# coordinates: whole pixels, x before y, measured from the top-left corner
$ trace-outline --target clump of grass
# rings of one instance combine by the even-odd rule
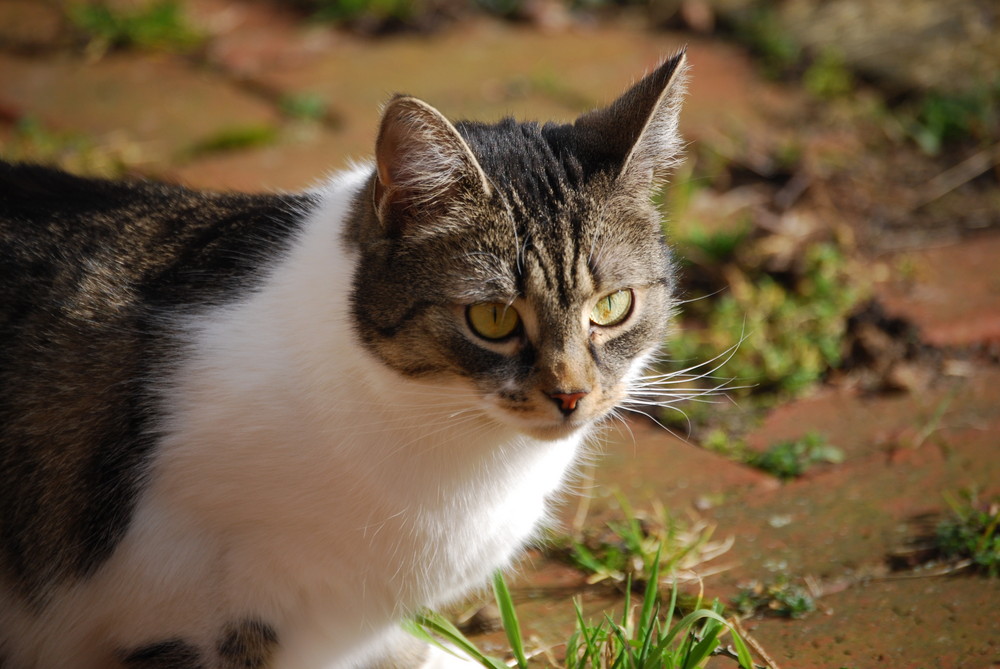
[[[760,58],[764,73],[771,77],[780,77],[795,67],[802,57],[802,50],[789,31],[781,23],[777,13],[773,8],[766,6],[758,6],[751,9],[735,21],[734,30],[736,39],[744,43]]]
[[[991,86],[980,86],[963,93],[948,93],[933,92],[926,95],[914,105],[902,111],[903,125],[910,137],[927,155],[937,155],[949,144],[965,141],[984,143],[996,140],[1000,134],[1000,80]]]
[[[748,648],[731,623],[724,618],[721,604],[716,601],[709,608],[698,607],[675,622],[674,617],[678,592],[676,585],[672,590],[669,603],[662,605],[658,584],[659,572],[654,568],[643,595],[641,605],[633,606],[631,589],[627,587],[622,616],[617,620],[606,614],[603,620],[595,624],[584,619],[579,600],[575,600],[576,628],[566,644],[564,669],[604,669],[611,667],[626,669],[692,669],[705,666],[710,658],[720,655],[732,658],[744,669],[753,669],[754,665]],[[488,669],[503,669],[509,665],[496,658],[487,656],[439,614],[428,613],[417,617],[409,629],[417,637],[440,645],[439,639],[462,651]],[[501,574],[494,577],[494,592],[514,659],[512,666],[528,669],[528,657],[510,593]],[[736,653],[730,653],[721,641],[729,633]]]
[[[584,533],[581,537],[557,539],[553,554],[589,574],[588,583],[608,581],[621,585],[628,583],[645,583],[656,573],[672,574],[676,578],[690,575],[695,568],[716,558],[728,551],[733,540],[713,541],[712,536],[715,528],[702,522],[686,523],[680,521],[658,504],[652,512],[636,513],[624,499],[618,498],[624,519],[608,522],[602,530]]]
[[[843,462],[844,456],[842,450],[828,443],[826,437],[812,430],[799,438],[777,442],[761,452],[751,449],[741,440],[733,440],[721,430],[713,430],[706,436],[704,447],[759,469],[786,481],[800,477],[813,467],[820,464],[838,464]]]
[[[121,9],[102,2],[77,2],[67,6],[67,15],[70,23],[90,40],[92,48],[99,52],[114,48],[135,48],[187,52],[201,45],[205,38],[189,24],[183,13],[181,4],[176,0],[153,0],[130,10]]]
[[[841,450],[827,443],[826,438],[815,432],[810,432],[798,439],[782,441],[773,445],[763,452],[750,455],[747,460],[747,464],[767,472],[783,480],[788,480],[800,477],[810,468],[818,464],[838,464],[843,462],[844,456]]]
[[[307,93],[289,94],[280,98],[278,102],[282,113],[293,119],[303,121],[321,121],[329,116],[329,109],[325,100],[318,94],[305,92]]]
[[[803,84],[808,91],[817,97],[824,99],[834,99],[848,95],[855,87],[854,76],[846,66],[842,57],[838,52],[832,49],[823,50],[803,74]]]
[[[1,149],[4,160],[15,162],[30,162],[56,166],[77,174],[110,178],[123,176],[133,167],[142,162],[142,153],[137,145],[120,136],[101,141],[79,133],[54,130],[33,117],[26,117],[16,122],[11,136]]]
[[[669,341],[673,365],[686,367],[715,358],[723,351],[735,350],[714,369],[714,377],[733,380],[759,394],[800,395],[842,361],[841,344],[850,314],[864,295],[857,276],[850,271],[847,259],[833,242],[808,245],[802,251],[800,266],[781,275],[770,273],[754,260],[731,263],[717,271],[728,279],[728,291],[717,298],[693,301],[684,305],[684,317],[700,327],[682,329]],[[690,238],[678,241],[681,255],[695,256],[716,254],[714,237],[707,241]],[[688,244],[696,244],[695,253],[685,249]],[[725,240],[727,248],[738,242]]]
[[[759,613],[796,619],[801,618],[815,610],[815,602],[806,589],[791,582],[787,576],[782,575],[766,583],[755,581],[741,587],[731,603],[742,616],[751,616]]]
[[[938,524],[936,535],[936,543],[942,555],[947,558],[971,560],[972,566],[991,577],[1000,576],[1000,532],[997,527],[1000,523],[1000,496],[987,503],[980,504],[976,495],[969,493],[960,501],[948,496],[947,500],[952,511],[952,516]]]

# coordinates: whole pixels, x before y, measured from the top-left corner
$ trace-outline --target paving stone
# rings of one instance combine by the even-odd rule
[[[234,128],[266,126],[276,124],[280,116],[271,105],[243,92],[215,74],[192,66],[181,59],[166,55],[110,54],[95,63],[86,63],[67,54],[57,54],[45,59],[20,57],[0,53],[0,107],[18,116],[30,116],[57,130],[78,132],[99,137],[122,133],[140,146],[144,162],[157,168],[176,162],[185,150],[202,141]]]
[[[189,19],[210,37],[207,49],[207,56],[210,62],[237,76],[247,78],[273,67],[300,67],[322,52],[338,39],[340,34],[329,24],[303,20],[303,13],[285,4],[261,2],[233,2],[229,0],[200,0],[195,3],[189,3],[186,8]]]
[[[353,161],[361,161],[363,156],[353,156],[343,153],[343,141],[341,135],[314,124],[308,126],[284,128],[274,143],[264,147],[215,153],[167,170],[164,175],[169,179],[192,187],[250,192],[262,191],[297,191],[317,185],[329,174],[349,167]],[[373,121],[370,140],[373,148],[375,139],[375,125]]]
[[[891,269],[889,278],[877,286],[877,293],[889,312],[906,317],[919,326],[926,341],[937,346],[962,346],[984,342],[1000,342],[1000,243],[1000,234],[982,234],[947,246],[914,250],[892,256],[886,262]]]
[[[1000,598],[1000,579],[987,580],[976,577],[956,576],[874,581],[831,595],[821,601],[821,610],[801,620],[766,619],[747,622],[745,626],[780,666],[798,669],[828,669],[842,667],[853,669],[983,669],[1000,666],[1000,624],[997,617]]]
[[[256,77],[262,84],[287,93],[314,93],[326,100],[344,122],[345,151],[352,154],[369,150],[368,133],[379,108],[394,92],[405,92],[425,99],[450,117],[495,120],[507,115],[528,119],[569,121],[580,113],[613,99],[629,84],[679,48],[687,44],[694,73],[681,127],[691,136],[706,135],[754,145],[768,143],[775,135],[775,118],[794,118],[794,106],[786,95],[779,101],[776,86],[756,80],[749,57],[739,49],[692,39],[690,35],[639,31],[615,24],[568,31],[557,35],[544,34],[490,21],[478,21],[430,40],[419,36],[405,36],[381,43],[379,49],[372,49],[366,41],[345,36],[330,45],[325,52],[308,63],[287,66],[277,62],[260,70]],[[354,139],[360,128],[361,144]]]

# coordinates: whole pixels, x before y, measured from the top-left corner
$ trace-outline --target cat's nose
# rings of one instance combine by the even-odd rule
[[[567,392],[555,391],[547,394],[556,404],[563,415],[568,415],[572,413],[576,410],[578,402],[587,395],[589,391],[581,391]]]

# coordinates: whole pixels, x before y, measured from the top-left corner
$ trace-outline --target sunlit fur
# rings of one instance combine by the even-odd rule
[[[375,161],[336,176],[313,192],[279,201],[283,214],[272,244],[226,247],[216,260],[243,283],[195,300],[206,270],[196,263],[183,282],[170,273],[185,262],[184,247],[165,260],[166,287],[147,286],[137,268],[132,291],[111,311],[136,307],[158,356],[123,381],[140,388],[141,442],[150,446],[127,473],[122,516],[88,563],[19,568],[34,580],[28,585],[12,582],[21,544],[6,544],[0,579],[0,662],[4,669],[162,668],[163,652],[199,658],[175,669],[225,668],[226,629],[254,633],[259,668],[410,667],[423,655],[426,667],[469,666],[443,651],[411,651],[397,627],[414,610],[444,605],[485,584],[494,570],[507,567],[547,521],[553,500],[571,478],[589,436],[619,408],[630,410],[683,397],[674,376],[643,376],[666,335],[674,303],[674,267],[649,194],[677,158],[676,120],[684,63],[681,55],[658,68],[609,108],[583,116],[573,125],[451,123],[426,103],[398,96],[383,114]],[[487,341],[469,328],[464,309],[479,302],[500,302],[518,310],[522,325],[509,338]],[[627,318],[604,328],[589,321],[596,301],[616,290],[631,290],[634,302]],[[234,221],[228,210],[204,226],[213,233]],[[580,393],[573,411],[559,404],[558,394]],[[114,370],[116,347],[110,345],[101,364]],[[102,408],[109,413],[134,407],[125,401]],[[66,535],[66,528],[55,524],[44,537]],[[13,531],[30,546],[31,529]],[[19,445],[3,442],[5,459]]]

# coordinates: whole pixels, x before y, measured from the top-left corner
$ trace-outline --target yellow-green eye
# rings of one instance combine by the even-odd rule
[[[467,321],[474,333],[487,340],[499,340],[507,338],[517,330],[520,324],[520,318],[518,312],[512,307],[504,303],[491,302],[471,305],[466,310]]]
[[[614,326],[624,321],[631,313],[633,298],[631,290],[620,290],[601,297],[591,312],[590,319],[593,324],[600,326]]]

